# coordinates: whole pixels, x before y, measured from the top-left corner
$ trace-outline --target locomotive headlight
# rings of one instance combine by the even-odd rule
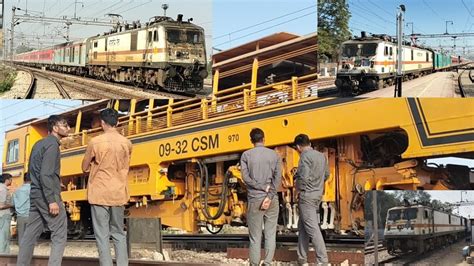
[[[203,79],[205,79],[208,75],[208,73],[206,69],[203,69],[199,71],[199,76]]]
[[[174,67],[170,67],[167,71],[167,73],[168,77],[172,78],[176,76],[177,73],[175,68]]]

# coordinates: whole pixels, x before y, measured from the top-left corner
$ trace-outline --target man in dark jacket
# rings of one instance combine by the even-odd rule
[[[51,239],[52,243],[48,265],[61,265],[64,251],[67,239],[67,214],[61,198],[60,163],[60,139],[67,136],[70,129],[66,120],[60,116],[53,115],[48,118],[48,136],[39,141],[33,146],[29,160],[29,167],[28,172],[32,181],[31,186],[30,198],[31,204],[27,227],[21,240],[21,244],[18,256],[17,265],[30,265],[33,254],[35,244],[45,227],[51,231]]]

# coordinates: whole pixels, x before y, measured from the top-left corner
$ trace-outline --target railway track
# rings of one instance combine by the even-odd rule
[[[194,249],[205,248],[203,249],[225,250],[229,247],[248,247],[249,241],[249,234],[233,234],[211,235],[202,235],[194,234],[192,235],[163,235],[163,244],[167,246]],[[364,244],[364,238],[348,237],[339,237],[337,238],[329,238],[325,240],[326,246],[329,248],[336,248],[338,247],[362,249]],[[299,237],[295,234],[290,235],[277,235],[277,246],[296,246]]]
[[[47,74],[50,79],[54,79],[62,86],[68,88],[68,91],[77,91],[88,96],[88,98],[94,99],[113,98],[115,99],[120,98],[129,99],[133,98],[144,99],[146,98],[187,99],[193,98],[194,96],[183,94],[182,95],[160,91],[154,91],[132,86],[99,80],[56,72],[39,70],[34,68],[26,67],[22,67],[23,69],[27,69],[34,72],[39,73]]]
[[[161,247],[175,260],[183,260],[175,254],[180,254],[185,250],[192,251],[196,253],[226,253],[228,259],[248,259],[248,246],[249,242],[248,235],[242,234],[202,235],[163,235],[163,242]],[[331,262],[337,264],[345,260],[358,264],[362,264],[364,259],[362,254],[364,240],[360,238],[350,237],[338,237],[325,240],[329,257]],[[297,258],[296,254],[297,236],[293,234],[291,235],[281,235],[277,236],[277,245],[274,260],[282,262],[295,262]],[[95,241],[94,239],[85,239],[81,240],[67,240],[66,256],[85,256],[90,257],[97,256]],[[130,247],[134,258],[151,259],[149,254],[156,250],[156,243],[137,243],[133,242]],[[40,239],[37,245],[39,248],[38,254],[47,254],[50,249],[50,241],[45,239]],[[74,257],[71,263],[74,262],[78,265],[88,265],[98,261],[97,260]],[[197,261],[209,263],[208,259],[204,260],[197,259]],[[313,260],[313,253],[310,253],[310,260]],[[68,262],[62,265],[75,265]],[[167,260],[166,264],[174,263]],[[3,262],[0,256],[0,266]],[[15,240],[12,246],[16,246]]]
[[[369,245],[371,246],[366,246],[364,250],[365,255],[372,254],[375,252],[375,246],[373,245]],[[378,246],[377,244],[377,251],[380,252],[387,250],[385,246],[384,246],[382,242],[379,242]]]
[[[429,258],[440,250],[455,244],[459,242],[459,241],[450,244],[446,246],[441,246],[423,253],[424,254],[419,254],[415,252],[410,253],[397,256],[389,255],[390,257],[382,260],[378,262],[381,264],[391,263],[399,265],[410,265],[415,264]]]
[[[219,235],[197,234],[162,234],[162,243],[164,247],[172,249],[202,250],[218,252],[224,252],[229,248],[248,248],[249,244],[249,234],[223,234]],[[364,246],[364,238],[348,237],[336,237],[336,238],[325,239],[326,247],[331,250],[341,248],[362,250]],[[286,247],[296,247],[298,241],[298,237],[295,233],[290,235],[277,235],[277,247],[281,248]],[[95,240],[93,236],[86,236],[85,239],[72,240],[68,239],[68,243],[73,244],[86,244],[95,243]],[[133,243],[134,246],[147,247],[154,247],[155,243]],[[40,239],[38,243],[48,243],[51,241],[44,239]]]
[[[63,257],[62,266],[75,266],[79,265],[83,266],[94,265],[99,265],[99,261],[98,258],[84,257]],[[180,262],[164,261],[138,260],[134,259],[130,259],[128,265],[132,266],[147,265],[181,265],[185,266],[190,265],[209,265],[202,263]],[[2,254],[4,255],[0,255],[0,265],[15,265],[17,261],[17,255],[6,255]],[[31,265],[47,265],[48,261],[48,256],[34,256]],[[225,265],[223,264],[214,264],[217,265]]]
[[[462,71],[458,77],[458,85],[461,96],[462,97],[474,97],[474,64],[470,64],[463,68]]]
[[[28,87],[22,98],[25,99],[46,98],[44,99],[58,98],[55,96],[60,96],[59,98],[66,99],[70,99],[71,97],[67,91],[56,81],[52,78],[40,72],[32,70],[28,68],[16,68],[29,74],[30,78],[29,86]],[[51,86],[52,83],[55,86]]]

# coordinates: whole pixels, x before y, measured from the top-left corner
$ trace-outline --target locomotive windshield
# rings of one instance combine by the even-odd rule
[[[348,44],[344,44],[342,47],[342,55],[345,57],[366,56],[364,57],[372,56],[376,55],[376,51],[378,44],[379,43],[361,43],[357,44],[352,43]]]
[[[202,34],[198,31],[194,31],[188,30],[186,33],[187,38],[187,42],[190,43],[202,43]]]
[[[199,31],[193,30],[173,29],[169,28],[168,30],[167,28],[167,40],[172,43],[192,43],[194,44],[203,42],[203,37],[201,32]]]
[[[409,220],[416,219],[418,210],[415,208],[408,208],[406,209],[400,209],[390,210],[388,214],[388,220],[390,221],[405,220]]]
[[[403,215],[405,220],[407,220],[416,219],[417,215],[417,213],[418,209],[414,208],[409,208],[404,210],[404,215]]]
[[[395,221],[400,220],[401,216],[401,210],[399,209],[395,209],[397,210],[393,210],[389,211],[389,215],[388,220],[393,221]]]
[[[177,43],[181,42],[180,34],[180,30],[174,29],[168,29],[167,32],[167,37],[168,41],[173,43]]]

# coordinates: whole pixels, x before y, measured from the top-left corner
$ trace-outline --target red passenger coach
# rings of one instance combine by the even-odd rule
[[[37,60],[35,63],[37,62],[43,64],[51,64],[53,61],[53,57],[54,51],[51,49],[47,49],[49,50],[45,50],[37,51]]]

